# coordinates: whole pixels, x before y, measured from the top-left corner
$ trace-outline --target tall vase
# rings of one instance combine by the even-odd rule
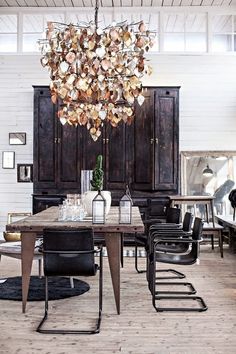
[[[85,191],[84,201],[84,205],[88,216],[92,216],[92,202],[95,197],[98,193],[98,191],[87,191],[86,193]],[[104,198],[106,202],[105,207],[105,211],[106,215],[108,214],[110,209],[111,203],[111,192],[109,191],[101,191],[101,193]]]

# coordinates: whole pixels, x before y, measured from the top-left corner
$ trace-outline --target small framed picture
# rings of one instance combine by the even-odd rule
[[[3,151],[2,154],[2,168],[7,169],[14,169],[15,167],[15,152],[13,151]]]
[[[13,133],[9,133],[9,145],[26,145],[26,133],[22,132],[17,132]]]
[[[17,164],[17,182],[21,182],[28,183],[33,182],[33,165],[31,164]]]

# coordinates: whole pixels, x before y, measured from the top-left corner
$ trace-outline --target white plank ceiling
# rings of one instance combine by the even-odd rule
[[[236,5],[236,0],[99,0],[99,7],[139,7],[174,6],[172,7],[179,6],[232,6]],[[0,7],[95,7],[95,0],[0,0]]]

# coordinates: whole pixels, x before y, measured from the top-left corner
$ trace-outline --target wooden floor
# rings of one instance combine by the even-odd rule
[[[106,257],[104,259],[104,306],[101,333],[97,335],[49,335],[36,333],[35,329],[40,320],[43,313],[43,302],[29,302],[26,315],[21,313],[21,302],[0,300],[0,354],[29,354],[42,353],[71,354],[75,353],[82,354],[130,353],[135,354],[159,354],[176,353],[180,354],[195,353],[225,353],[236,353],[236,255],[230,254],[226,247],[224,260],[220,258],[218,246],[212,252],[209,246],[203,246],[200,265],[187,266],[174,268],[185,272],[188,280],[193,282],[199,295],[203,297],[209,308],[206,313],[156,313],[151,304],[151,297],[146,285],[145,274],[137,274],[134,269],[134,258],[125,258],[124,268],[121,273],[122,280],[121,285],[122,313],[118,316],[116,312]],[[92,289],[88,293],[78,297],[50,302],[50,310],[52,314],[49,324],[54,327],[66,324],[67,328],[92,324],[96,314],[96,279],[88,278]],[[3,256],[0,266],[0,277],[20,275],[20,262]],[[144,259],[140,258],[140,265],[144,264]],[[38,272],[35,263],[34,274]],[[84,318],[85,314],[89,319]]]

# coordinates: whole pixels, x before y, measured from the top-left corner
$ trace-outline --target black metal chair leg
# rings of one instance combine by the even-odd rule
[[[163,269],[159,270],[160,269],[156,270],[156,273],[169,272],[175,274],[172,276],[166,276],[160,277],[156,277],[156,279],[182,279],[186,277],[185,274],[182,273],[173,269]]]
[[[222,231],[220,231],[219,238],[219,246],[220,250],[221,258],[223,258],[223,236]]]
[[[135,243],[135,268],[137,272],[137,273],[141,274],[142,273],[146,273],[146,270],[139,270],[138,267],[138,246],[136,242]]]
[[[211,235],[211,242],[212,250],[214,250],[214,235]]]
[[[100,328],[102,316],[103,298],[102,293],[103,295],[103,258],[104,257],[100,256],[99,272],[99,315],[97,323],[97,331],[94,333],[98,333],[100,332]]]
[[[190,290],[155,290],[155,295],[163,294],[172,295],[181,295],[179,294],[186,295],[191,295],[196,294],[196,290],[192,284],[193,283],[185,282],[156,282],[157,288],[160,286],[175,286],[177,287],[182,286],[189,289]]]
[[[49,277],[45,276],[45,307],[44,316],[37,328],[36,331],[40,333],[44,333],[42,329],[41,331],[41,328],[46,320],[47,320],[48,316],[48,278]]]
[[[154,294],[153,299],[153,306],[157,312],[171,311],[175,311],[180,312],[180,311],[189,312],[187,311],[194,312],[202,312],[207,310],[208,308],[206,304],[202,298],[198,296],[155,296]],[[172,300],[170,301],[176,300],[197,301],[200,305],[201,306],[196,308],[190,307],[168,307],[156,306],[156,301],[160,301],[163,300]]]
[[[205,311],[208,309],[204,301],[201,297],[197,296],[182,295],[176,296],[170,295],[172,296],[166,295],[157,295],[161,293],[162,293],[161,291],[156,291],[156,285],[160,284],[155,282],[156,276],[155,278],[156,271],[156,261],[154,264],[154,269],[152,278],[152,282],[149,286],[152,294],[152,302],[153,306],[157,312],[170,311],[185,311],[200,312]],[[199,304],[200,302],[200,307],[195,308],[189,307],[166,307],[158,306],[156,305],[156,301],[160,301],[163,300],[189,300],[198,301]],[[164,293],[175,294],[173,293],[178,293],[180,294],[182,292],[163,292]],[[196,291],[194,287],[192,291]],[[193,285],[191,283],[187,283],[185,284],[189,284]],[[188,295],[188,292],[184,293]],[[178,284],[182,284],[180,283],[175,283]]]
[[[39,278],[42,278],[42,259],[38,259],[38,266],[39,274]]]
[[[102,302],[103,296],[102,298],[103,286],[103,270],[102,249],[100,255],[99,277],[99,312],[97,322],[95,329],[91,330],[74,330],[46,329],[42,329],[43,325],[48,318],[48,277],[45,276],[45,309],[44,316],[36,330],[37,332],[45,334],[96,334],[100,332],[100,328],[102,316]]]

